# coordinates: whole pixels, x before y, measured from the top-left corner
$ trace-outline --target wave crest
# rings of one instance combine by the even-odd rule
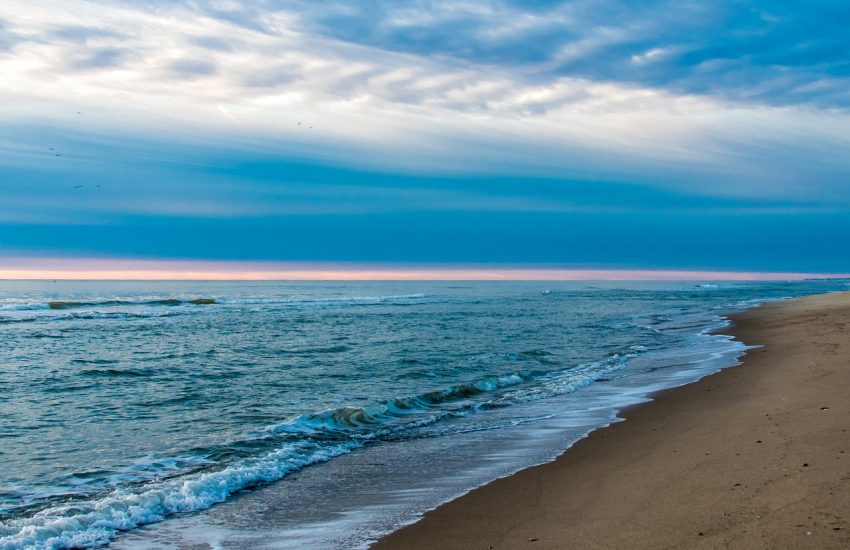
[[[63,310],[90,307],[138,306],[169,306],[192,305],[211,305],[219,303],[213,298],[200,298],[185,300],[173,298],[163,299],[139,301],[125,300],[116,300],[92,301],[88,302],[82,301],[51,301],[47,303],[48,308],[52,310]]]

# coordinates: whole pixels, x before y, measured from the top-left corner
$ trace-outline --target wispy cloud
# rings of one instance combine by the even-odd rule
[[[850,140],[847,112],[819,108],[845,88],[837,59],[788,54],[782,17],[660,2],[637,11],[612,2],[542,3],[529,6],[507,2],[369,3],[230,2],[156,3],[23,2],[11,0],[4,7],[7,35],[16,37],[12,49],[0,59],[4,104],[17,106],[5,114],[7,121],[49,120],[71,133],[82,123],[67,114],[85,110],[85,130],[122,134],[167,132],[173,139],[209,140],[296,155],[302,152],[348,162],[379,158],[384,166],[421,170],[515,171],[619,179],[627,175],[719,193],[800,191],[815,182],[829,187],[847,175],[846,165],[829,174],[800,165],[794,172],[774,166],[777,154],[761,154],[791,151],[820,164]],[[761,96],[779,79],[791,87],[773,101]],[[765,77],[734,52],[753,50],[749,64],[770,67],[777,75]],[[775,182],[767,187],[752,175],[763,172]],[[816,58],[822,74],[811,80]],[[738,42],[717,35],[721,27]],[[697,26],[709,35],[694,39]],[[699,82],[716,82],[717,91]]]
[[[836,3],[735,2],[669,2],[462,0],[356,2],[283,0],[237,1],[5,0],[0,8],[0,112],[0,224],[86,224],[95,227],[174,220],[203,224],[213,220],[257,220],[316,215],[365,216],[392,213],[523,213],[568,216],[690,215],[695,216],[838,216],[850,210],[850,122],[846,17]]]
[[[556,75],[632,83],[687,93],[710,93],[732,99],[780,104],[812,103],[824,106],[848,105],[847,40],[844,31],[848,18],[840,3],[825,1],[802,4],[795,2],[686,2],[663,0],[635,3],[600,0],[537,2],[473,2],[446,0],[428,3],[383,1],[353,8],[350,3],[338,2],[319,8],[306,2],[297,4],[310,15],[305,19],[327,35],[384,49],[429,55],[435,52],[468,62],[520,67],[542,79]],[[257,13],[242,16],[256,22]],[[820,87],[807,86],[819,81]]]

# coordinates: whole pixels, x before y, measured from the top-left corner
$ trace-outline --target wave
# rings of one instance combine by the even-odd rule
[[[357,435],[373,438],[379,435],[386,435],[386,429],[376,432],[375,427],[388,428],[396,428],[417,413],[425,413],[459,401],[463,401],[479,395],[514,386],[533,380],[534,374],[527,371],[500,376],[489,377],[468,383],[455,385],[445,389],[428,392],[413,396],[384,400],[367,407],[354,407],[346,406],[300,416],[291,421],[267,428],[266,432],[277,434],[296,434],[321,438],[351,437]],[[467,403],[460,407],[446,412],[463,414],[481,403]],[[439,415],[429,420],[436,421],[445,415]],[[423,419],[419,418],[414,424],[420,425]]]
[[[327,354],[343,353],[351,350],[350,346],[340,345],[314,348],[294,349],[285,349],[277,350],[277,353],[284,355],[304,355]]]
[[[142,301],[120,300],[91,301],[87,302],[83,301],[51,301],[47,303],[48,308],[52,310],[62,310],[91,307],[137,306],[170,306],[193,305],[213,305],[218,303],[216,299],[212,298],[200,298],[185,300],[172,298],[168,299],[162,299]]]
[[[127,370],[108,368],[110,369],[85,369],[79,372],[79,375],[84,376],[122,377],[143,377],[150,376],[151,372],[147,371],[128,369]]]
[[[119,532],[159,521],[170,515],[201,510],[224,500],[235,492],[276,480],[308,465],[329,460],[360,446],[356,441],[332,446],[323,446],[313,443],[290,444],[259,458],[239,461],[220,470],[197,473],[161,482],[148,483],[137,487],[120,488],[92,500],[57,504],[28,516],[7,521],[0,526],[0,550],[16,550],[22,548],[81,548],[105,545]]]
[[[360,407],[346,406],[300,416],[288,422],[266,428],[265,432],[278,435],[285,434],[321,439],[334,439],[359,438],[363,439],[388,438],[395,439],[409,428],[430,425],[448,417],[465,416],[477,412],[570,393],[600,380],[607,379],[614,372],[627,366],[628,360],[640,354],[639,353],[615,354],[601,361],[584,364],[558,371],[523,371],[497,376],[492,376],[442,389],[411,396],[380,401],[370,406]],[[486,398],[476,400],[480,395]]]
[[[150,311],[146,312],[140,311],[135,312],[121,311],[84,311],[80,312],[66,312],[61,315],[18,317],[6,317],[0,316],[0,324],[32,323],[36,322],[45,321],[82,320],[111,319],[142,319],[156,317],[170,317],[178,314],[166,311],[154,312]],[[41,337],[49,337],[58,338],[61,336],[55,336],[33,335],[34,338]]]
[[[305,305],[316,304],[320,305],[351,304],[375,304],[416,302],[428,297],[424,294],[419,293],[415,294],[363,296],[299,296],[224,298],[219,300],[219,303],[229,305]]]
[[[304,296],[223,298],[219,297],[202,297],[189,299],[173,298],[141,299],[127,299],[121,298],[94,300],[63,300],[37,301],[22,303],[0,303],[0,312],[12,312],[63,311],[90,308],[150,307],[204,306],[217,305],[240,306],[264,306],[287,305],[295,306],[322,305],[358,305],[385,304],[402,305],[420,303],[427,295],[421,294],[357,296],[330,296],[326,297]],[[0,322],[19,322],[21,318],[9,317],[1,317]]]
[[[23,323],[33,322],[37,320],[34,318],[19,318],[0,316],[0,324]]]
[[[167,317],[173,316],[178,314],[171,312],[130,312],[122,311],[108,312],[86,311],[84,312],[75,312],[60,316],[50,318],[50,320],[60,321],[63,320],[87,320],[110,319],[141,319]]]
[[[98,365],[98,366],[114,364],[118,362],[117,360],[103,359],[71,359],[71,363],[87,365]]]
[[[615,356],[604,361],[582,365],[556,373],[524,371],[485,378],[411,396],[386,399],[365,407],[340,407],[299,416],[287,422],[247,435],[246,439],[211,448],[193,450],[201,464],[213,465],[166,477],[102,489],[87,498],[44,503],[41,508],[8,520],[0,526],[0,550],[23,548],[76,548],[105,545],[120,532],[159,521],[173,514],[202,510],[227,499],[231,494],[279,479],[308,465],[326,461],[373,442],[439,435],[454,428],[448,426],[433,434],[415,431],[436,425],[442,420],[575,390],[603,377],[611,371],[624,365],[625,356]],[[86,375],[126,376],[135,374],[108,369],[100,371],[91,370]]]

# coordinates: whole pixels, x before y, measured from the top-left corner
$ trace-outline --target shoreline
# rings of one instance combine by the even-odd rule
[[[626,408],[618,414],[625,420],[591,432],[553,461],[498,479],[424,514],[420,520],[380,539],[372,548],[610,548],[738,547],[757,548],[845,548],[850,546],[850,403],[846,396],[850,383],[850,293],[840,292],[770,303],[728,316],[732,323],[724,332],[749,345],[761,346],[747,351],[739,366],[729,367],[693,383],[659,392],[650,402]]]

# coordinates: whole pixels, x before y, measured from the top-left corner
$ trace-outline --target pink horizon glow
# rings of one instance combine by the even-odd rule
[[[850,274],[839,273],[765,272],[750,271],[639,269],[603,269],[495,266],[478,267],[462,266],[426,266],[414,264],[380,264],[284,262],[247,262],[163,260],[6,258],[0,260],[0,279],[57,280],[212,280],[343,280],[356,281],[379,280],[526,280],[578,281],[583,280],[657,280],[662,281],[685,280],[796,280],[808,278],[849,278]]]

